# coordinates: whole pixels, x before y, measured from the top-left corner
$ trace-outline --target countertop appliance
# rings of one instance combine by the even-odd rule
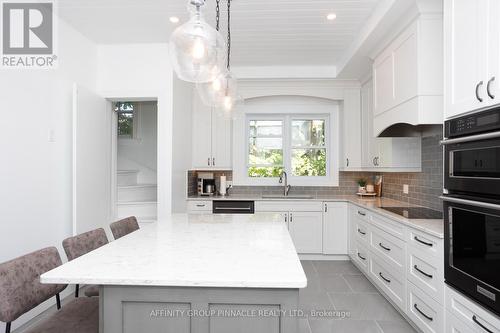
[[[216,194],[216,187],[214,173],[206,172],[199,172],[198,175],[198,195],[203,196],[212,196]]]
[[[442,219],[443,215],[441,212],[427,208],[423,207],[380,207],[383,209],[409,219]]]
[[[500,107],[454,119],[445,122],[445,139],[442,143],[445,147],[445,186],[443,199],[444,203],[445,234],[445,282],[494,312],[500,316]]]
[[[254,201],[221,200],[214,200],[212,206],[213,214],[254,214]]]

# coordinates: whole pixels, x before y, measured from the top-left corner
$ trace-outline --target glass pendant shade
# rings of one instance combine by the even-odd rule
[[[221,34],[209,25],[203,18],[200,8],[204,1],[202,0],[190,0],[190,4],[195,6],[195,10],[191,10],[191,16],[190,20],[176,29],[171,36],[169,46],[170,57],[172,66],[178,77],[182,80],[195,83],[200,83],[212,81],[221,71],[224,67],[225,59],[225,47],[224,40]]]
[[[230,72],[226,71],[226,72],[219,74],[213,81],[205,83],[197,84],[197,89],[201,99],[205,105],[217,108],[222,110],[229,111],[233,108],[238,98],[237,91],[237,80]]]

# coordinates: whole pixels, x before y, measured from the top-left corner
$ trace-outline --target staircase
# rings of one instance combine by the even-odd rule
[[[136,216],[139,222],[154,222],[157,218],[157,184],[139,184],[137,181],[139,170],[117,170],[117,205],[116,210],[117,218],[122,218],[130,216]]]

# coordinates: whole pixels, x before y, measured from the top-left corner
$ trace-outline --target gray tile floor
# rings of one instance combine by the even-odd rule
[[[362,274],[350,261],[301,261],[308,280],[308,287],[300,291],[301,308],[306,314],[313,310],[332,310],[349,312],[350,316],[343,318],[310,318],[301,320],[301,333],[412,333],[416,332],[393,307]]]

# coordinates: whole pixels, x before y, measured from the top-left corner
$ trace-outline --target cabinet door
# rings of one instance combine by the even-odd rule
[[[232,164],[232,160],[231,155],[232,148],[231,141],[232,143],[231,129],[232,121],[230,117],[225,117],[219,115],[214,111],[212,115],[212,166],[218,169],[224,169],[231,168]]]
[[[360,89],[347,89],[344,94],[343,117],[343,126],[342,135],[343,139],[344,169],[356,169],[361,167],[361,102]]]
[[[463,322],[447,311],[445,311],[445,333],[475,333],[475,331]]]
[[[361,91],[362,129],[362,167],[367,168],[376,168],[375,159],[378,155],[377,138],[374,137],[373,132],[373,83],[371,80],[362,86]]]
[[[484,42],[486,33],[483,29],[485,19],[484,14],[484,5],[486,0],[445,0],[444,7],[445,61],[445,117],[449,118],[484,106],[476,96],[476,87],[478,87],[478,96],[486,102],[486,78],[482,78],[484,69]],[[483,80],[483,86],[477,86]]]
[[[193,104],[193,141],[192,152],[193,150],[192,160],[193,168],[208,168],[212,166],[212,111],[210,107],[205,106],[199,98],[196,96]]]
[[[492,105],[500,104],[500,26],[500,2],[497,0],[487,0],[486,14],[487,16],[486,24],[487,38],[485,42],[486,48],[486,56],[487,56],[485,76],[484,78],[487,89],[487,104]]]
[[[348,255],[348,207],[347,203],[338,202],[336,203],[325,203],[323,218],[323,254],[331,254]]]
[[[393,47],[394,79],[394,91],[395,105],[402,103],[418,95],[418,63],[417,56],[418,52],[417,47],[417,23],[415,22],[399,36],[392,46]]]
[[[289,231],[295,246],[297,253],[308,254],[322,254],[322,234],[323,230],[322,225],[322,212],[289,212]]]

